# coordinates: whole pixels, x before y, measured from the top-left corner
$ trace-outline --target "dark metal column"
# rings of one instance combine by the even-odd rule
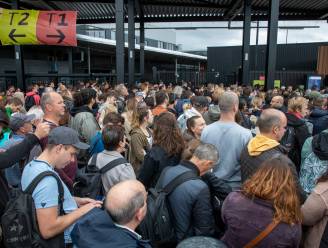
[[[90,77],[91,75],[91,51],[89,46],[88,48],[88,73]]]
[[[17,84],[16,86],[25,92],[26,90],[25,73],[24,66],[24,62],[22,48],[20,45],[15,45],[15,52],[14,56],[15,58],[16,72],[16,76]],[[19,9],[19,0],[13,0],[12,5],[12,9]]]
[[[179,75],[178,74],[178,61],[176,57],[175,59],[175,82],[177,86],[177,84]]]
[[[129,67],[128,80],[130,86],[134,85],[135,63],[135,23],[134,19],[135,13],[135,9],[134,0],[129,0],[128,3],[128,69]]]
[[[248,85],[250,84],[250,76],[249,78],[250,72],[249,68],[250,54],[250,45],[251,25],[251,0],[244,0],[244,11],[243,32],[243,36],[242,57],[242,82],[240,83]]]
[[[71,48],[68,48],[68,68],[69,74],[73,74],[73,48],[69,47]]]
[[[122,0],[115,0],[115,9],[116,13],[115,17],[116,21],[116,65],[117,83],[124,83],[124,7],[124,1]]]
[[[279,0],[270,0],[269,20],[268,25],[267,45],[266,62],[265,82],[265,86],[266,90],[274,88],[275,72],[276,65],[277,47],[278,24],[279,16]]]
[[[141,80],[144,80],[144,76],[145,58],[144,48],[145,46],[145,37],[144,22],[142,17],[141,16],[140,27],[140,72]]]

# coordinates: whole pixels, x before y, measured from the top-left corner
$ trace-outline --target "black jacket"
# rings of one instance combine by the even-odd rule
[[[155,187],[159,177],[163,169],[168,166],[173,166],[177,165],[180,161],[180,154],[178,155],[172,156],[168,156],[164,149],[158,146],[159,145],[154,145],[145,156],[143,164],[138,179],[143,183],[146,188],[147,189],[153,187]]]
[[[285,147],[281,145],[277,146],[264,152],[257,156],[250,156],[248,150],[247,145],[243,151],[242,151],[240,160],[241,162],[241,179],[242,183],[244,182],[252,176],[260,167],[263,162],[275,156],[283,155],[287,155],[287,151]],[[299,190],[300,196],[301,201],[304,202],[306,198],[306,195],[303,190],[300,184],[298,174],[295,165],[294,165],[291,160],[290,166]]]
[[[106,211],[96,208],[95,208],[78,220],[73,229],[71,235],[73,243],[76,247],[81,248],[103,248],[107,247],[132,248],[151,248],[149,242],[138,238],[136,234],[124,228],[119,227],[115,225],[112,219]]]
[[[311,133],[310,133],[305,121],[305,120],[297,118],[294,114],[286,113],[287,121],[287,126],[290,126],[294,128],[295,132],[295,140],[294,147],[290,150],[288,154],[289,158],[293,161],[298,171],[300,170],[301,160],[301,151],[304,143],[307,138],[311,137]]]
[[[27,134],[23,141],[16,145],[10,148],[4,152],[0,153],[0,170],[1,170],[11,167],[14,164],[18,162],[23,158],[28,157],[29,154],[31,150],[35,145],[39,143],[39,140],[35,135],[31,134]],[[3,171],[0,171],[0,216],[2,216],[5,207],[8,200],[8,185],[5,177],[3,173]]]
[[[190,180],[179,185],[169,196],[169,201],[175,221],[174,224],[176,234],[178,241],[180,241],[185,238],[193,236],[210,236],[214,234],[215,225],[214,222],[214,217],[211,202],[210,190],[206,183],[200,179]],[[176,177],[189,170],[194,171],[195,176],[199,176],[200,173],[197,167],[192,163],[188,161],[183,161],[178,165],[173,167],[165,171],[165,173],[162,178],[163,180],[157,185],[161,188],[164,187]]]
[[[309,117],[309,121],[313,124],[313,135],[319,134],[319,133],[328,128],[328,111],[315,107],[317,108],[314,108]]]
[[[77,115],[78,113],[87,112],[94,114],[94,113],[88,106],[84,105],[82,106],[77,107],[73,107],[70,109],[70,113],[73,117]]]

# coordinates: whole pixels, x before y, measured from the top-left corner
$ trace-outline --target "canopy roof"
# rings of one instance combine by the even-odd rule
[[[218,21],[230,21],[234,20],[239,21],[243,19],[243,0],[135,0],[136,12],[136,22],[143,16],[144,22],[173,22]],[[78,23],[111,23],[115,22],[115,0],[54,0],[50,1],[46,0],[20,0],[20,5],[22,9],[57,10],[74,10],[78,11]],[[328,0],[280,0],[280,11],[279,20],[328,20]],[[268,20],[269,0],[252,0],[252,20]],[[10,8],[11,0],[0,0],[0,7]],[[128,8],[125,4],[125,16],[127,17]]]

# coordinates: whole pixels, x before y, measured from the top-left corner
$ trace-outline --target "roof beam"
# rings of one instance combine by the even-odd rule
[[[225,19],[230,21],[234,20],[236,16],[240,13],[243,8],[243,0],[236,0],[228,9],[224,15],[224,17]]]
[[[315,14],[319,16],[321,14],[328,13],[328,10],[323,10],[325,11],[313,9],[308,9],[290,8],[286,8],[280,7],[279,12],[281,13],[303,13],[311,15]],[[252,6],[252,11],[255,12],[257,11],[262,12],[268,12],[268,8],[262,7],[258,7],[254,6],[253,8]]]
[[[175,17],[169,16],[171,17],[144,17],[144,21],[145,23],[156,22],[195,22],[218,21],[227,21],[226,19],[221,16],[196,16],[192,17],[188,16],[182,17]],[[318,20],[318,16],[313,14],[312,15],[304,16],[301,17],[297,15],[293,16],[280,15],[278,20],[288,20],[292,21],[307,20]],[[107,23],[115,23],[115,18],[92,19],[83,19],[79,18],[77,21],[77,24],[86,24]],[[267,21],[268,16],[266,15],[263,15],[259,16],[252,16],[252,21],[258,20],[261,21]],[[236,21],[241,21],[243,20],[243,16],[238,16],[233,20]],[[140,22],[140,18],[136,18],[134,22]],[[127,23],[127,19],[125,19],[126,24]]]
[[[199,1],[199,3],[192,2],[192,3],[171,2],[160,1],[143,1],[143,5],[146,6],[156,6],[181,7],[189,7],[208,8],[218,8],[225,9],[229,7],[229,5],[223,5],[219,4],[211,3],[207,1]]]
[[[54,10],[58,9],[58,6],[54,3],[50,1],[41,0],[41,2],[47,6],[49,7],[47,8]]]
[[[24,2],[20,2],[19,6],[20,8],[18,9],[33,9],[36,7],[32,4]],[[7,8],[11,9],[12,3],[12,1],[5,0],[1,0],[0,3],[0,7]]]
[[[68,0],[51,0],[51,2],[61,2],[76,3],[113,3],[114,5],[115,1],[116,0],[76,0],[72,1]]]
[[[327,9],[323,11],[323,14],[318,18],[323,20],[325,19],[328,19],[328,9]]]
[[[137,13],[140,17],[143,17],[144,13],[143,8],[143,3],[142,5],[141,0],[136,0],[135,2],[135,6]]]

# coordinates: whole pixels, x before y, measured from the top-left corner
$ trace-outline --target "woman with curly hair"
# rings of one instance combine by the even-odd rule
[[[249,243],[259,236],[264,230],[268,230],[267,236],[251,247],[299,247],[301,239],[301,216],[300,201],[298,197],[297,189],[293,174],[289,164],[291,162],[284,154],[265,161],[253,176],[245,182],[240,191],[230,193],[223,204],[222,211],[222,216],[223,220],[226,225],[226,231],[222,239],[229,247],[248,247]]]
[[[181,133],[174,115],[170,112],[166,112],[161,114],[156,118],[154,123],[153,140],[153,146],[149,152],[145,156],[144,162],[140,173],[139,180],[144,184],[146,188],[154,187],[163,169],[168,166],[175,166],[180,162],[180,158],[182,153],[184,149],[184,140]]]

